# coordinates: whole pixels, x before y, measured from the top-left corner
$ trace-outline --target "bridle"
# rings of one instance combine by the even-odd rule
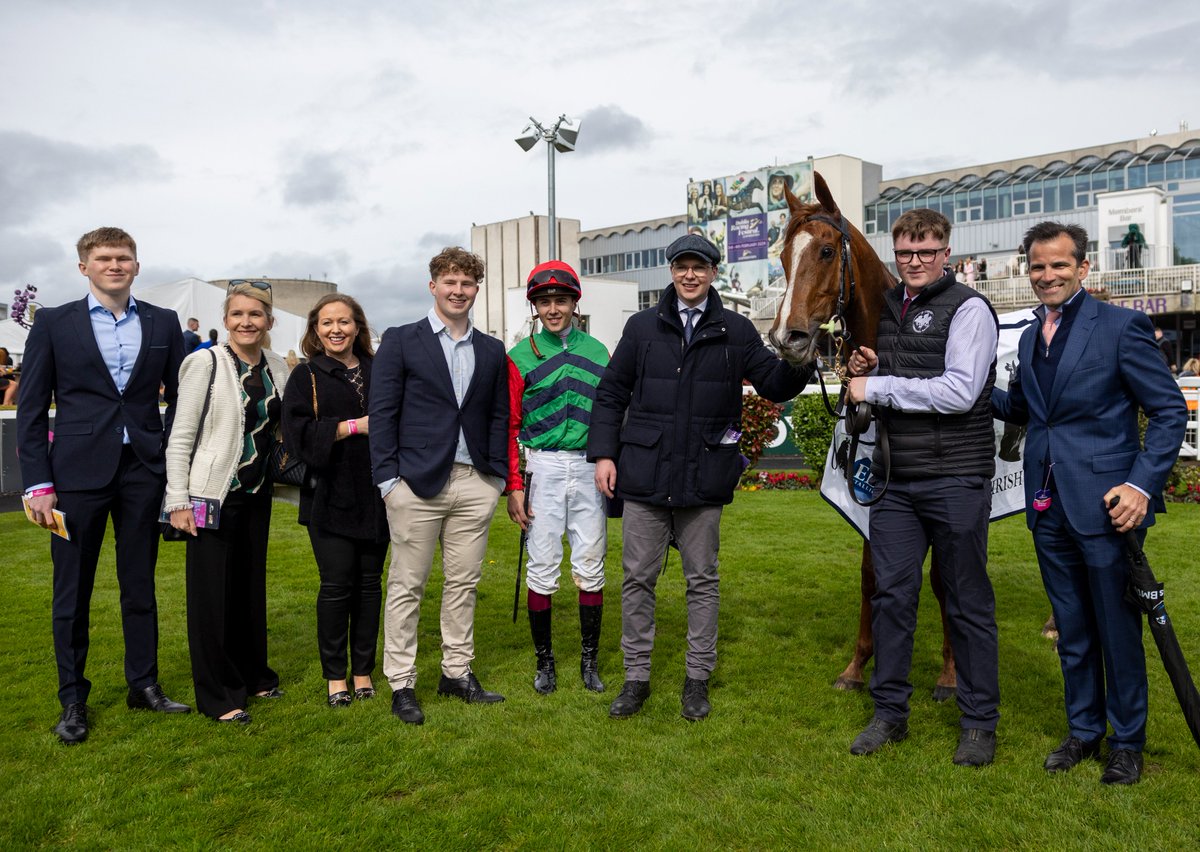
[[[885,421],[875,417],[873,406],[865,402],[858,404],[849,401],[846,394],[849,381],[843,355],[853,337],[845,318],[847,307],[853,303],[856,285],[851,257],[850,227],[845,218],[814,214],[807,220],[828,224],[840,233],[840,250],[837,299],[833,313],[828,321],[820,326],[835,341],[835,350],[831,366],[840,381],[841,388],[836,406],[832,403],[821,371],[817,370],[823,400],[830,417],[843,417],[849,440],[835,454],[835,464],[843,468],[848,489],[854,502],[863,507],[874,505],[882,498],[890,482],[890,445]],[[861,437],[869,428],[873,420],[876,424],[876,438],[881,454],[883,469],[883,483],[867,501],[861,500],[855,491],[853,461],[856,457]]]

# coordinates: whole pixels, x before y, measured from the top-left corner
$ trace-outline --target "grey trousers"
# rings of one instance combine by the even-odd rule
[[[715,667],[718,627],[719,593],[718,560],[721,506],[708,506],[680,509],[661,507],[625,500],[623,519],[622,649],[627,680],[649,681],[655,630],[655,588],[673,524],[682,560],[685,581],[688,618],[686,672],[689,678],[707,679]]]

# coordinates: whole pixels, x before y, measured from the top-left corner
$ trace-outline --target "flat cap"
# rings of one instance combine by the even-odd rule
[[[696,255],[711,265],[716,266],[721,260],[720,250],[710,241],[702,236],[695,234],[687,234],[673,241],[667,248],[665,252],[667,261],[672,264],[677,258],[687,254]]]

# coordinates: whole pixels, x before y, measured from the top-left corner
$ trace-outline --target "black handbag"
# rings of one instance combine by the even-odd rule
[[[268,460],[268,477],[273,483],[307,489],[312,489],[316,487],[315,473],[310,472],[307,464],[296,454],[290,452],[282,440],[276,440],[271,449]],[[310,375],[314,420],[318,415],[318,406],[315,377],[311,365],[307,365]]]
[[[189,458],[189,471],[202,435],[205,419],[210,407],[217,370],[217,363],[216,354],[210,347],[209,351],[212,357],[212,373],[200,417]],[[164,542],[179,542],[186,541],[192,537],[188,532],[175,528],[169,521],[160,521],[161,537]]]

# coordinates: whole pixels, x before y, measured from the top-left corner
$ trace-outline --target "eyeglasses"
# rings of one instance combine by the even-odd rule
[[[894,255],[897,262],[902,264],[910,262],[915,255],[921,263],[926,264],[932,262],[941,252],[945,251],[946,247],[940,247],[936,249],[904,250],[895,250]]]
[[[581,290],[578,278],[563,270],[552,270],[544,270],[533,275],[529,280],[529,285],[544,285],[555,283],[572,288],[576,290]]]
[[[254,281],[243,279],[235,279],[229,281],[227,287],[227,293],[231,291],[236,287],[242,285],[249,286],[262,291],[271,292],[273,287],[270,283],[263,281]]]
[[[699,277],[703,274],[710,272],[713,268],[710,264],[672,264],[670,268],[673,272],[682,276],[686,276],[689,272]]]

